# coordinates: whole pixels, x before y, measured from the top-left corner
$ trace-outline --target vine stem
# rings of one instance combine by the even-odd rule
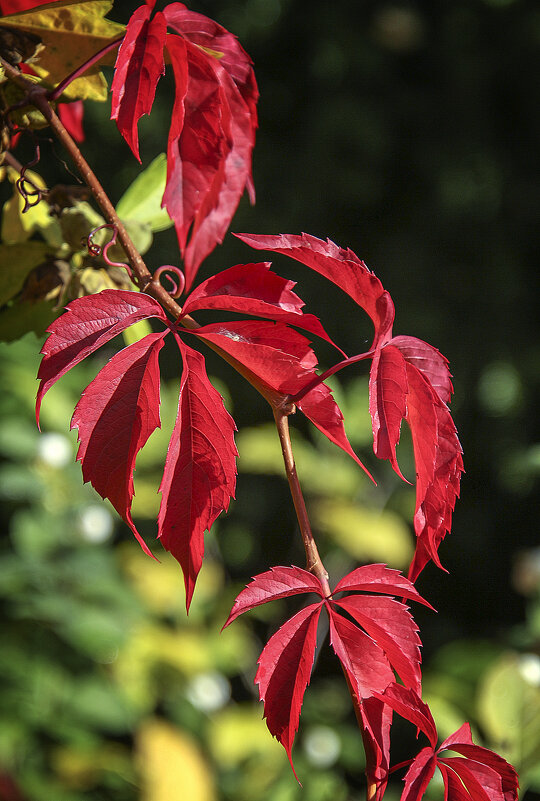
[[[274,416],[282,451],[286,473],[296,513],[305,550],[307,570],[314,574],[322,584],[324,592],[327,597],[331,595],[331,591],[328,581],[328,574],[321,560],[311,528],[303,495],[297,474],[290,436],[288,416],[294,409],[294,405],[289,407],[274,409]]]

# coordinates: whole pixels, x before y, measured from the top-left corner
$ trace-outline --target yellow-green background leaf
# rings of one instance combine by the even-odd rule
[[[23,14],[7,17],[2,20],[2,25],[19,29],[41,37],[44,47],[36,61],[32,66],[38,74],[56,84],[84,63],[109,43],[123,35],[126,26],[103,18],[113,5],[109,0],[90,0],[83,2],[42,8]],[[82,99],[107,100],[107,84],[98,67],[93,66],[88,74],[74,81],[63,94],[64,99]],[[103,58],[101,63],[113,64],[117,53],[113,50]]]

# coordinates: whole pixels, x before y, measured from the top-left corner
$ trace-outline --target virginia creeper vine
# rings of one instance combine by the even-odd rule
[[[24,93],[16,108],[36,107],[73,162],[107,221],[89,234],[89,252],[96,251],[92,238],[101,227],[113,230],[113,239],[100,253],[108,266],[123,266],[107,257],[107,248],[120,241],[139,293],[113,289],[79,298],[49,327],[39,374],[38,411],[45,392],[66,371],[135,322],[154,318],[162,328],[116,354],[87,388],[75,410],[71,426],[78,428],[83,476],[116,508],[148,554],[131,516],[135,457],[159,424],[159,352],[168,333],[180,350],[184,366],[176,421],[160,488],[159,537],[183,567],[188,609],[204,553],[204,533],[234,497],[236,469],[233,422],[207,376],[203,356],[191,346],[203,341],[249,381],[271,405],[306,559],[306,569],[277,566],[255,577],[238,596],[225,626],[257,604],[306,592],[320,598],[290,618],[263,648],[256,677],[270,732],[284,745],[292,765],[292,747],[313,662],[318,619],[323,610],[328,615],[331,646],[341,663],[366,749],[367,801],[382,801],[390,769],[390,728],[394,711],[413,722],[431,743],[409,762],[401,801],[420,801],[436,767],[442,774],[448,801],[470,798],[479,801],[517,799],[517,775],[501,757],[474,744],[466,724],[437,748],[437,732],[428,707],[421,701],[420,638],[405,600],[428,604],[417,592],[414,582],[429,560],[441,567],[437,550],[449,530],[463,466],[461,448],[448,406],[453,391],[447,361],[435,348],[411,336],[393,336],[394,304],[379,280],[353,252],[307,235],[239,235],[251,248],[282,253],[316,271],[347,293],[372,320],[375,338],[367,352],[343,358],[321,374],[309,341],[297,328],[334,344],[317,318],[304,312],[292,283],[272,273],[268,262],[234,266],[202,282],[180,304],[176,301],[192,287],[199,264],[225,234],[244,189],[254,199],[251,171],[258,94],[250,59],[232,35],[216,23],[174,2],[156,13],[151,2],[135,10],[123,36],[112,40],[66,77],[58,74],[53,90],[26,78],[18,66],[0,57],[4,78]],[[347,439],[341,413],[325,380],[340,370],[370,359],[370,402],[375,454],[402,476],[395,454],[403,419],[411,429],[416,467],[415,554],[407,577],[383,565],[364,565],[343,577],[332,591],[313,533],[296,469],[288,418],[299,411],[366,471]],[[73,83],[117,47],[111,117],[138,158],[137,122],[142,114],[150,113],[156,86],[165,68],[164,50],[172,64],[176,88],[167,147],[167,179],[162,201],[175,225],[185,270],[162,264],[151,272],[101,184],[53,106]],[[199,309],[215,309],[258,318],[200,325],[192,315]],[[169,293],[159,279],[171,272],[177,276]],[[9,128],[13,106],[4,109],[4,123]],[[109,443],[112,427],[120,432],[113,449]],[[439,756],[446,749],[458,752],[458,759]]]

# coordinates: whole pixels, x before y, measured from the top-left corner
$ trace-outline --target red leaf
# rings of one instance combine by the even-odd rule
[[[83,126],[84,105],[82,100],[78,100],[68,103],[60,103],[58,106],[58,114],[62,123],[72,138],[78,143],[82,143],[85,138]]]
[[[355,453],[347,437],[344,427],[344,421],[342,412],[331,394],[331,390],[326,384],[322,383],[306,394],[296,405],[308,418],[328,439],[341,448],[356,461],[374,483],[373,477]]]
[[[471,796],[468,791],[462,783],[460,778],[450,769],[445,764],[439,764],[438,766],[442,776],[445,789],[445,794],[450,801],[472,801]]]
[[[218,55],[220,65],[226,70],[235,83],[244,99],[252,111],[252,121],[254,130],[256,126],[256,104],[258,95],[254,79],[251,59],[241,46],[236,37],[212,19],[188,9],[181,3],[170,3],[164,10],[168,26],[184,37],[188,41],[203,50],[210,51]]]
[[[54,0],[0,0],[0,16],[6,16],[16,14],[54,2]]]
[[[410,580],[406,578],[397,570],[389,568],[383,564],[372,564],[359,567],[343,577],[333,591],[333,596],[340,592],[379,592],[394,595],[416,601],[432,609],[433,608],[418,592]]]
[[[380,458],[389,459],[395,471],[403,478],[396,459],[395,448],[399,438],[401,419],[405,417],[412,433],[416,471],[416,508],[414,522],[417,539],[417,548],[409,573],[409,578],[414,581],[430,559],[442,568],[438,555],[439,544],[451,527],[451,517],[459,491],[460,475],[463,470],[462,453],[456,430],[448,408],[430,382],[427,374],[431,372],[439,383],[439,392],[446,396],[449,391],[436,367],[442,367],[442,359],[433,358],[434,369],[419,369],[394,345],[396,338],[377,350],[374,357],[370,377],[370,411],[372,418],[375,454]],[[419,352],[428,352],[427,344],[424,350],[419,347],[405,352],[416,354],[412,360],[419,362]],[[445,367],[448,383],[449,374]]]
[[[412,763],[405,777],[405,787],[401,797],[401,801],[421,801],[437,767],[437,760],[431,748],[427,747],[422,749]]]
[[[307,234],[270,236],[243,234],[237,234],[238,238],[256,249],[264,249],[284,254],[306,265],[327,278],[352,297],[367,313],[373,321],[375,332],[372,348],[378,343],[385,341],[391,337],[391,330],[394,318],[394,307],[389,293],[384,290],[380,281],[351,250],[342,249],[329,240],[323,241]]]
[[[228,128],[224,127],[230,146],[195,218],[189,243],[185,252],[186,287],[189,288],[201,262],[213,249],[215,245],[222,242],[245,189],[252,186],[251,173],[252,152],[254,144],[254,132],[249,109],[228,74],[219,63],[214,62],[213,67],[221,87],[223,107],[222,116],[224,121],[228,119]],[[254,203],[254,194],[251,190],[251,199]]]
[[[111,119],[115,119],[120,132],[136,157],[140,162],[137,125],[141,115],[150,113],[153,104],[157,83],[165,71],[163,52],[166,35],[166,23],[163,14],[158,11],[150,21],[152,10],[148,5],[142,5],[133,13],[128,23],[125,36],[118,51],[111,90],[112,94]]]
[[[175,101],[168,140],[167,161],[167,181],[162,203],[174,221],[181,252],[185,253],[188,232],[196,217],[224,159],[231,148],[230,127],[230,111],[212,65],[206,55],[184,41],[181,37],[169,34],[167,38],[167,48],[173,65],[176,87]],[[195,274],[187,270],[186,275],[186,291],[191,284]]]
[[[366,757],[366,774],[369,784],[375,784],[377,789],[373,801],[382,801],[386,788],[390,763],[390,731],[392,720],[393,710],[374,696],[363,700],[359,708],[363,727],[362,735]]]
[[[155,317],[168,324],[168,320],[159,304],[149,296],[142,293],[119,290],[105,290],[99,293],[73,300],[67,307],[66,312],[54,321],[47,330],[49,335],[41,350],[43,356],[37,376],[41,381],[36,398],[36,417],[39,425],[39,412],[43,397],[50,387],[66,372],[100,347],[108,342],[134,323],[144,319]]]
[[[291,290],[295,283],[279,276],[270,270],[270,263],[254,263],[231,267],[206,280],[193,290],[183,305],[183,316],[199,309],[217,309],[255,315],[291,324],[315,334],[333,344],[320,322],[314,315],[302,313],[303,301]]]
[[[330,642],[343,667],[346,671],[353,688],[359,699],[368,698],[377,692],[381,692],[394,681],[394,675],[383,649],[360,629],[348,620],[335,612],[332,608],[328,606],[330,622]]]
[[[322,603],[320,602],[308,606],[289,619],[270,639],[263,650],[258,662],[259,666],[254,682],[259,685],[260,698],[264,703],[264,713],[270,733],[285,747],[292,769],[295,774],[291,753],[294,737],[298,728],[300,712],[306,687],[309,682],[314,659],[317,629]]]
[[[233,36],[220,26],[199,14],[188,11],[181,3],[172,3],[164,9],[167,24],[177,32],[167,37],[167,46],[174,70],[177,89],[168,147],[168,163],[167,182],[163,203],[174,221],[181,250],[185,258],[186,290],[190,287],[201,262],[224,236],[244,190],[248,188],[253,203],[254,199],[251,172],[251,158],[255,139],[257,90],[250,60]],[[191,238],[186,247],[189,229],[192,225]]]
[[[183,314],[191,313],[196,310],[214,308],[241,312],[263,316],[268,316],[281,313],[291,313],[301,316],[304,303],[292,290],[296,283],[283,278],[272,271],[268,261],[259,263],[239,264],[220,272],[199,284],[191,293],[184,303]]]
[[[169,446],[160,490],[162,498],[158,521],[160,537],[163,545],[179,562],[183,571],[186,590],[186,605],[189,609],[197,576],[201,567],[204,550],[204,531],[209,530],[221,511],[226,510],[235,492],[237,451],[234,442],[235,423],[224,407],[221,396],[208,380],[203,356],[178,339],[184,362],[177,417]]]
[[[453,388],[447,359],[435,348],[423,341],[411,336],[396,336],[388,343],[399,349],[406,360],[424,374],[444,404],[449,404],[453,393]]]
[[[454,801],[517,801],[518,779],[513,767],[498,755],[473,743],[469,725],[465,724],[456,732],[445,740],[436,751],[437,731],[429,708],[413,691],[394,683],[387,688],[384,694],[375,693],[376,697],[415,725],[427,735],[431,746],[423,749],[413,761],[405,779],[405,788],[400,801],[420,801],[437,765],[441,771],[445,787],[445,798]],[[449,749],[462,754],[465,758],[440,756]]]
[[[392,667],[398,674],[406,686],[420,692],[421,688],[420,653],[421,640],[418,636],[418,629],[406,606],[392,598],[362,595],[363,596],[348,596],[334,603],[350,615],[383,650]]]
[[[319,581],[312,573],[297,567],[281,567],[274,567],[267,571],[254,577],[250,583],[237,597],[230,614],[223,628],[227,627],[231,623],[241,614],[267,602],[301,593],[316,593],[323,597],[322,587]]]
[[[241,321],[223,324],[211,324],[190,332],[201,338],[212,342],[232,356],[246,368],[251,376],[249,380],[258,388],[262,385],[285,395],[294,395],[316,376],[315,368],[317,360],[306,338],[289,327],[280,323]],[[324,384],[320,384],[304,396],[297,406],[325,435],[353,458],[372,479],[370,474],[355,454],[347,438],[343,425],[343,416],[331,394],[331,389]]]
[[[443,403],[424,375],[411,365],[407,363],[407,376],[409,388],[407,399],[407,421],[410,427],[413,441],[417,479],[414,524],[417,540],[417,546],[414,558],[409,570],[409,577],[413,582],[431,558],[438,566],[442,567],[438,555],[438,549],[444,537],[451,527],[451,517],[459,491],[460,476],[463,470],[462,452],[453,421],[447,406]]]
[[[283,323],[252,320],[242,320],[230,322],[210,324],[190,332],[199,338],[211,342],[219,347],[243,365],[253,377],[252,382],[255,386],[264,386],[284,394],[291,394],[315,375],[314,369],[317,363],[316,357],[309,345],[309,341],[302,335]]]
[[[143,447],[151,433],[160,426],[159,409],[160,400],[158,355],[163,343],[164,333],[154,333],[115,354],[84,391],[72,417],[71,428],[78,428],[79,448],[77,458],[81,462],[84,481],[90,481],[101,497],[109,499],[114,507],[129,526],[145,552],[151,554],[132,521],[130,509],[133,496],[133,475],[137,453]]]
[[[486,751],[489,755],[494,753],[473,744],[472,735],[469,723],[465,722],[458,730],[444,740],[439,749],[441,751],[447,749],[451,749],[466,755],[471,746],[475,750]],[[473,755],[468,752],[469,757]],[[461,750],[465,747],[465,751]]]
[[[437,730],[430,709],[420,698],[417,693],[398,684],[393,683],[385,690],[384,694],[374,693],[375,697],[387,704],[397,713],[412,723],[426,735],[432,748],[435,749],[437,744]]]
[[[445,777],[444,772],[442,777],[452,780],[455,773],[464,786],[471,801],[491,801],[498,796],[503,799],[502,786],[500,776],[489,768],[483,765],[458,757],[438,758],[439,769],[443,764],[448,770]]]
[[[396,455],[396,446],[399,441],[401,423],[406,414],[407,380],[405,361],[404,357],[398,349],[389,344],[384,347],[377,349],[373,359],[369,382],[369,407],[372,423],[374,442],[373,447],[375,455],[379,458],[389,460],[396,473],[405,480],[398,465]]]

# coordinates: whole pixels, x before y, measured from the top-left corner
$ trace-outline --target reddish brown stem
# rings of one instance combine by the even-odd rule
[[[53,90],[48,93],[48,99],[54,101],[58,100],[67,87],[75,80],[83,75],[89,69],[101,60],[106,54],[120,45],[125,36],[122,36],[111,42],[104,47],[60,82]]]
[[[292,411],[294,407],[286,409],[274,409],[274,415],[283,455],[286,473],[296,513],[305,550],[307,569],[311,572],[320,580],[326,596],[330,596],[331,592],[328,582],[328,574],[321,560],[312,532],[303,495],[297,475],[292,447],[288,422],[288,416]]]

